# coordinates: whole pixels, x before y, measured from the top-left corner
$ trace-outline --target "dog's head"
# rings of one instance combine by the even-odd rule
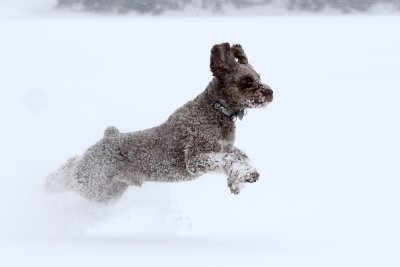
[[[227,103],[229,107],[235,110],[240,110],[248,108],[264,107],[273,100],[273,92],[269,86],[261,82],[259,74],[250,65],[242,47],[238,43],[232,46],[228,43],[221,43],[213,46],[211,51],[210,66],[212,73],[216,80],[217,86],[215,93]]]

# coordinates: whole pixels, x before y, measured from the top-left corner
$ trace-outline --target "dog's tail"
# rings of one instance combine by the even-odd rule
[[[70,191],[74,189],[76,167],[78,162],[81,158],[81,156],[76,156],[69,159],[57,170],[46,177],[45,186],[48,191],[57,192],[61,192]]]

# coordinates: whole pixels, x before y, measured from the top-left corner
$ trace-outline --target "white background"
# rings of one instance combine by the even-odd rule
[[[399,194],[400,108],[400,53],[399,16],[315,16],[223,17],[150,17],[90,15],[51,11],[51,1],[43,1],[38,5],[19,0],[19,6],[0,2],[0,146],[0,265],[6,266],[204,266],[400,266]],[[242,44],[252,65],[274,90],[274,102],[265,109],[249,111],[243,121],[238,121],[236,145],[249,154],[253,164],[261,174],[261,180],[245,187],[239,196],[231,195],[223,175],[209,174],[191,182],[172,184],[146,184],[141,188],[130,188],[118,202],[106,205],[89,202],[72,193],[54,194],[44,192],[44,178],[72,156],[83,153],[86,148],[100,139],[105,128],[112,124],[124,132],[140,130],[162,123],[174,110],[203,91],[210,80],[209,53],[211,45],[225,41]]]

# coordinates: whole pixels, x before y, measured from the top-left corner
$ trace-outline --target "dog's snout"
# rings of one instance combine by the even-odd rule
[[[273,91],[270,86],[266,85],[263,85],[264,88],[263,92],[264,96],[269,100],[267,101],[272,101],[273,97]]]

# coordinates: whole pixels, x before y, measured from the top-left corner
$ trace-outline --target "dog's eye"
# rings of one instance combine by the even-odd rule
[[[249,76],[247,76],[243,77],[240,81],[240,88],[242,89],[246,89],[250,88],[254,84],[254,80],[253,78]]]

